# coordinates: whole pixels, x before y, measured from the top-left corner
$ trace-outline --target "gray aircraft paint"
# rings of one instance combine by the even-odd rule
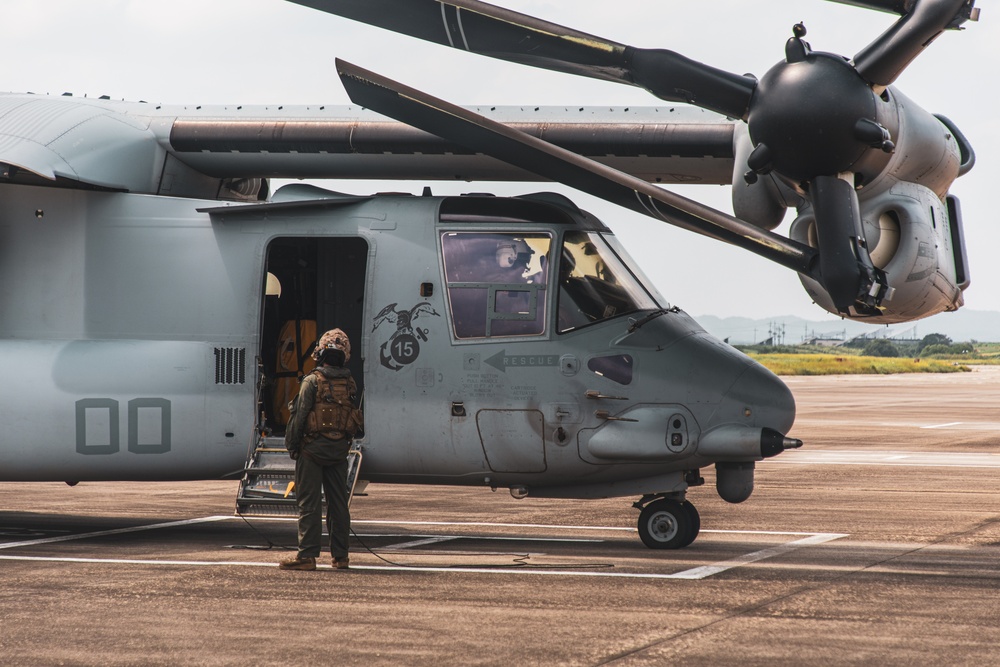
[[[0,97],[0,274],[7,288],[0,300],[0,347],[9,381],[1,392],[6,436],[0,454],[0,480],[186,479],[239,476],[266,420],[258,409],[259,358],[271,353],[278,338],[267,319],[289,317],[263,294],[266,274],[282,252],[300,253],[293,280],[314,280],[321,328],[342,324],[355,330],[353,369],[365,391],[364,475],[373,481],[438,483],[509,487],[513,495],[583,497],[641,495],[640,533],[649,546],[684,546],[696,537],[700,520],[684,494],[702,482],[698,470],[716,463],[717,490],[730,503],[745,500],[752,490],[753,463],[802,443],[785,437],[794,417],[794,402],[783,383],[752,360],[714,339],[647,285],[621,249],[608,243],[609,229],[566,201],[471,199],[396,196],[350,197],[297,186],[269,197],[266,179],[320,177],[524,180],[537,177],[488,158],[489,141],[470,151],[354,107],[163,106],[83,97],[10,94]],[[728,119],[671,105],[658,108],[472,108],[537,139],[543,139],[652,183],[730,183],[743,177],[741,137]],[[449,278],[442,234],[548,238],[549,282]],[[870,186],[892,192],[897,181],[922,181],[938,197],[975,162],[970,148],[952,124],[919,111],[900,118],[919,125],[912,149]],[[763,190],[736,201],[755,226],[772,227],[774,197],[809,210],[786,189]],[[461,321],[461,289],[489,291],[483,332]],[[958,262],[959,209],[948,202],[948,222],[933,239],[956,242],[947,260]],[[961,305],[954,292],[913,307],[902,318]],[[919,248],[926,265],[903,267],[913,284],[933,277],[932,251]],[[943,147],[941,166],[908,159],[925,151],[918,140]],[[327,253],[356,275],[339,277],[329,261],[310,264],[305,252]],[[965,264],[940,276],[960,292],[969,282]],[[659,189],[625,184],[651,211]],[[526,309],[498,305],[518,292],[531,298]],[[593,292],[590,310],[570,294],[570,288]],[[592,269],[575,270],[592,249],[599,260]],[[442,215],[445,206],[474,211],[465,218]],[[603,275],[610,260],[622,262],[616,280]],[[500,334],[516,322],[536,322],[515,335]],[[739,111],[724,94],[711,108]],[[498,244],[489,253],[502,268],[506,251]],[[752,80],[734,75],[746,93]],[[351,313],[343,322],[323,312]]]
[[[423,283],[443,284],[436,247],[438,231],[461,229],[462,225],[434,225],[440,198],[380,197],[325,212],[307,204],[298,212],[267,212],[267,207],[239,206],[239,215],[209,214],[196,210],[215,203],[168,198],[9,186],[0,213],[4,218],[2,277],[7,285],[32,285],[31,293],[7,290],[0,301],[4,314],[1,346],[10,377],[25,381],[6,384],[2,399],[9,415],[0,474],[5,479],[181,479],[225,476],[242,470],[254,423],[254,386],[265,250],[274,237],[361,237],[368,243],[370,268],[365,320],[372,322],[374,304],[403,301]],[[595,426],[579,429],[563,406],[578,405],[586,390],[618,391],[622,388],[586,370],[567,375],[558,365],[507,365],[503,373],[486,363],[471,371],[462,350],[474,350],[484,362],[521,347],[520,360],[576,357],[581,363],[612,348],[634,353],[643,372],[627,392],[671,404],[695,400],[699,419],[711,425],[728,408],[734,421],[754,425],[712,387],[729,387],[748,374],[760,377],[769,391],[782,386],[752,361],[715,341],[679,312],[651,321],[634,334],[625,334],[624,321],[614,320],[569,334],[469,342],[455,339],[445,316],[420,319],[428,337],[414,363],[395,371],[376,363],[383,335],[367,328],[354,350],[365,359],[367,428],[366,477],[376,481],[530,485],[541,494],[585,494],[661,490],[666,478],[680,484],[677,454],[643,455],[632,467],[610,457],[596,465],[587,447]],[[240,383],[218,381],[216,350],[246,349]],[[169,402],[169,450],[157,452],[164,414],[150,399]],[[500,455],[498,447],[517,444],[530,432],[538,440],[531,453]],[[561,233],[556,227],[534,223],[490,228]],[[439,313],[449,312],[442,289],[425,300]],[[571,428],[565,442],[555,443],[553,431],[563,423]],[[652,341],[675,352],[646,356]],[[463,402],[467,416],[452,417],[451,403]],[[761,423],[775,423],[771,413]]]

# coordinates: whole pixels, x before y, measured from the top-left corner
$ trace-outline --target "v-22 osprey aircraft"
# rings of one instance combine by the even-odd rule
[[[958,202],[947,190],[975,162],[972,149],[952,121],[918,109],[890,84],[937,35],[979,16],[971,0],[867,0],[848,3],[899,14],[896,24],[851,59],[812,50],[798,24],[779,63],[761,78],[730,74],[670,52],[626,46],[474,0],[294,0],[298,4],[459,48],[560,71],[641,86],[663,100],[694,105],[611,111],[458,107],[342,61],[337,66],[356,107],[181,107],[29,93],[0,95],[0,274],[8,288],[0,297],[0,348],[5,370],[0,480],[25,481],[242,479],[251,491],[265,475],[254,467],[287,420],[286,403],[304,372],[317,332],[340,326],[354,342],[350,367],[363,393],[366,427],[358,441],[364,481],[505,487],[516,497],[637,497],[639,537],[650,548],[683,548],[696,538],[701,522],[687,492],[705,482],[700,470],[714,465],[717,493],[734,504],[751,496],[756,462],[802,444],[789,436],[795,405],[788,388],[766,369],[710,335],[658,293],[605,224],[560,195],[542,192],[520,196],[349,195],[298,183],[270,193],[269,178],[340,178],[559,181],[671,224],[735,245],[794,270],[820,306],[847,317],[892,323],[958,308],[968,281]],[[652,184],[677,182],[734,183],[734,217]],[[773,232],[789,204],[799,209],[788,238]]]

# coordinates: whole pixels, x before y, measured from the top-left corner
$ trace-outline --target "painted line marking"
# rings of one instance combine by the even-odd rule
[[[948,452],[911,452],[876,450],[819,450],[813,451],[793,450],[771,459],[767,459],[768,463],[810,465],[873,465],[913,467],[964,468],[1000,468],[1000,455],[992,453]]]
[[[509,574],[551,576],[566,576],[606,578],[661,580],[700,580],[738,567],[785,554],[805,546],[820,544],[847,536],[840,534],[814,534],[812,537],[756,552],[737,558],[672,574],[632,572],[619,572],[576,570],[569,566],[564,570],[544,569],[533,569],[531,563],[521,567],[499,567],[495,568],[473,567],[380,566],[351,565],[352,570],[404,572],[408,571],[462,574]],[[208,566],[277,567],[277,562],[219,561],[121,559],[78,558],[66,557],[39,557],[0,555],[0,560],[15,561],[84,563],[95,564],[121,564],[171,566]],[[317,564],[318,569],[332,569],[332,566]]]
[[[153,530],[227,520],[234,518],[227,516],[213,516],[197,519],[171,522],[88,533],[66,535],[55,537],[7,543],[0,543],[0,549],[5,549],[85,539]]]
[[[535,524],[488,522],[419,521],[403,520],[352,520],[352,526],[362,524],[397,526],[454,526],[532,528],[557,530],[582,531],[611,531],[637,533],[637,528],[625,527]],[[769,531],[702,529],[700,533],[789,536],[812,536],[818,533],[799,531]],[[264,522],[293,522],[298,520],[293,517],[257,517],[251,516],[247,519]],[[508,540],[513,538],[506,536],[474,536],[478,539]],[[562,537],[563,541],[590,542],[598,542],[603,540],[581,538],[575,539]],[[519,536],[515,539],[526,540],[551,540],[560,538],[532,538]],[[386,536],[386,534],[367,534],[367,536]],[[389,535],[403,537],[414,537],[411,535]]]
[[[946,428],[954,426],[960,425],[964,422],[952,422],[948,423],[933,425],[922,426],[919,428],[926,429],[935,429]]]
[[[371,533],[355,533],[358,537],[367,538],[383,538],[387,537],[408,538],[440,538],[444,540],[450,540],[465,539],[487,541],[527,541],[557,543],[602,543],[606,540],[598,539],[573,538],[532,537],[522,536],[487,536],[470,534],[466,535],[425,535],[403,534]],[[324,536],[328,535],[324,532]]]
[[[702,579],[744,565],[779,556],[790,552],[802,547],[820,544],[847,537],[847,534],[824,533],[826,534],[815,534],[809,537],[755,552],[739,557],[708,566],[703,566],[671,575],[671,578],[682,579]]]
[[[704,530],[708,533],[806,537],[711,565],[695,568],[672,574],[576,570],[569,566],[564,570],[546,569],[533,569],[530,564],[520,567],[445,567],[352,565],[352,569],[376,571],[410,571],[476,574],[515,574],[611,578],[700,580],[737,567],[782,555],[803,547],[821,544],[848,536],[848,534],[764,531]],[[15,561],[205,567],[233,566],[252,567],[277,567],[277,562],[174,560],[17,556],[0,554],[0,560]],[[212,516],[202,518],[103,531],[0,544],[1,549],[47,544],[221,521],[243,519],[233,516]],[[534,524],[507,524],[485,523],[389,521],[362,521],[357,523],[436,525],[501,526],[555,528],[582,530],[636,530],[631,528],[588,526],[549,526]],[[422,536],[422,539],[388,547],[398,549],[462,538],[504,540],[553,541],[540,538],[493,536]],[[570,540],[558,538],[554,541],[585,541],[600,542],[603,540]],[[319,565],[320,569],[333,569],[328,566]]]
[[[400,550],[433,544],[436,544],[459,539],[457,536],[440,536],[436,537],[432,537],[395,544],[386,545],[386,549]]]
[[[426,526],[441,526],[445,527],[454,526],[483,527],[524,528],[583,531],[635,531],[635,528],[622,527],[581,526],[538,524],[512,523],[484,522],[423,521],[389,520],[352,520],[352,524]]]
[[[484,522],[419,521],[396,520],[352,520],[352,525],[363,524],[379,525],[449,526],[524,528],[579,531],[611,531],[635,533],[638,529],[631,527],[623,527],[539,524]],[[723,530],[703,529],[699,533],[736,534],[768,535],[783,536],[812,536],[817,534],[812,532]],[[286,521],[295,519],[272,518],[268,520]],[[507,537],[488,538],[491,539],[511,539]]]
[[[47,557],[0,555],[0,560],[15,561],[79,563],[108,564],[158,565],[183,566],[223,566],[266,567],[277,567],[278,563],[239,561],[212,561],[178,560],[125,559],[115,559],[72,557]]]
[[[930,424],[921,425],[911,420],[885,420],[870,422],[869,426],[890,428],[898,430],[917,429],[949,429],[978,432],[991,432],[1000,430],[1000,422],[994,421],[954,422],[950,423]],[[857,420],[801,417],[796,419],[795,430],[805,427],[830,431],[842,426],[851,426],[857,424]]]

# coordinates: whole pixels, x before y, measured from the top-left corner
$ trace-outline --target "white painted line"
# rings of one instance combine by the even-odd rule
[[[954,426],[960,425],[964,422],[952,422],[948,423],[933,425],[922,426],[919,428],[926,429],[935,429],[946,428]]]
[[[6,543],[0,543],[0,549],[9,549],[28,546],[78,540],[106,536],[138,532],[218,521],[229,520],[233,518],[228,516],[213,516],[204,518],[156,524],[88,533],[66,535],[25,541]]]
[[[406,521],[384,520],[352,520],[352,525],[360,524],[381,525],[443,526],[493,527],[524,528],[530,528],[560,530],[570,530],[579,531],[583,530],[594,531],[628,531],[635,532],[636,528],[620,527],[585,526],[561,525],[484,522],[456,522],[434,521]]]
[[[175,566],[232,566],[255,567],[277,567],[278,562],[216,561],[132,559],[114,559],[67,557],[45,557],[0,555],[0,560],[13,561],[84,563],[102,564],[166,565]]]
[[[436,537],[432,537],[395,544],[388,545],[383,549],[388,549],[397,550],[429,545],[459,539],[458,536],[440,536]]]
[[[1000,454],[990,453],[956,452],[921,452],[917,451],[909,452],[874,450],[792,450],[784,453],[780,456],[768,459],[766,463],[809,465],[850,465],[955,468],[984,468],[989,469],[1000,468]]]
[[[737,558],[707,566],[703,566],[671,575],[670,578],[681,579],[702,579],[741,566],[782,555],[802,547],[819,544],[846,537],[846,534],[839,534],[828,533],[824,534],[816,534],[806,538],[748,554]]]
[[[204,523],[229,520],[244,520],[238,516],[210,516],[210,517],[89,533],[63,535],[63,536],[7,543],[0,543],[0,549],[9,549],[28,546],[85,539]],[[447,522],[417,521],[365,520],[354,520],[351,524],[396,525],[494,527],[531,528],[582,531],[610,531],[636,533],[636,528],[623,527],[502,523],[488,522]],[[445,540],[464,538],[481,540],[504,541],[516,540],[522,541],[573,543],[599,543],[604,540],[583,538],[554,538],[521,536],[441,535],[366,534],[362,533],[361,537],[399,537],[435,539]],[[799,532],[715,530],[704,529],[700,533],[811,536],[815,533]],[[253,517],[259,521],[298,521],[294,518]]]
[[[578,570],[568,566],[564,569],[534,569],[530,563],[520,567],[463,567],[383,566],[351,565],[351,570],[379,572],[429,572],[459,574],[501,574],[547,576],[564,576],[607,578],[660,580],[699,580],[739,566],[778,556],[808,545],[817,544],[847,536],[836,534],[818,534],[811,537],[716,564],[672,574],[633,572],[619,572],[603,570]],[[217,561],[77,558],[67,557],[36,557],[0,555],[0,560],[15,561],[168,566],[206,567],[232,566],[253,567],[277,567],[277,562]],[[329,566],[317,564],[318,569],[333,569]]]
[[[579,531],[612,531],[636,533],[637,529],[633,527],[621,527],[573,525],[528,524],[516,523],[474,522],[417,521],[370,520],[352,520],[352,525],[364,524],[383,525],[446,526],[492,527],[527,528]],[[817,534],[810,532],[764,531],[729,530],[718,530],[704,529],[699,532],[704,533],[767,535],[810,536]],[[504,536],[488,538],[482,537],[479,539],[512,539]],[[522,538],[517,539],[546,539],[544,538]]]
[[[410,538],[432,538],[455,539],[465,539],[485,541],[529,541],[555,543],[602,543],[606,540],[598,539],[573,538],[533,537],[519,536],[490,536],[470,534],[464,535],[424,535],[377,533],[354,533],[361,538],[382,538],[387,537]]]
[[[808,532],[774,531],[761,531],[731,530],[704,529],[699,531],[699,534],[706,533],[752,535],[796,536],[804,536],[811,537],[819,534],[818,533]]]
[[[410,571],[475,574],[508,574],[645,579],[672,579],[699,580],[744,565],[779,556],[805,546],[820,544],[845,537],[847,534],[767,531],[705,530],[706,533],[790,536],[806,536],[800,539],[733,559],[672,574],[577,570],[568,565],[565,569],[535,569],[529,564],[519,567],[432,567],[410,566],[372,566],[352,565],[352,569],[376,571]],[[278,567],[276,562],[171,560],[22,556],[0,555],[0,560],[16,561],[204,567],[232,566],[255,567]],[[228,520],[243,520],[232,516],[212,516],[203,518],[127,528],[1,544],[0,549],[46,544]],[[580,540],[533,538],[514,536],[424,536],[420,539],[392,546],[388,549],[400,549],[464,538],[472,539],[593,542],[602,540]],[[499,526],[602,530],[635,530],[615,527],[573,526],[548,526],[533,524],[495,524],[450,522],[364,521],[359,523],[439,525]],[[319,565],[319,569],[333,569],[328,566]],[[502,554],[481,554],[493,556]]]
[[[489,522],[455,522],[433,521],[383,520],[352,520],[352,525],[369,524],[373,525],[455,526],[530,528],[577,531],[611,531],[637,533],[637,528],[615,526],[557,525]],[[811,536],[817,533],[798,531],[763,531],[702,529],[700,533],[796,536]],[[259,517],[247,516],[247,520],[283,522],[298,521],[295,517],[286,518],[278,517]],[[504,536],[475,536],[479,539],[505,540],[512,538]],[[599,542],[603,540],[589,539],[566,539],[562,541]],[[553,538],[535,538],[517,537],[523,540],[544,540]],[[368,534],[368,536],[387,536],[384,534]],[[397,535],[401,537],[412,537],[412,535]]]

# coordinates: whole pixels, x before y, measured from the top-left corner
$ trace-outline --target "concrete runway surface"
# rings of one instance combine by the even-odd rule
[[[793,435],[806,441],[804,448],[758,464],[755,495],[741,505],[728,505],[715,494],[711,469],[704,472],[709,483],[688,494],[702,514],[702,534],[692,546],[679,551],[649,551],[637,539],[632,498],[594,501],[520,500],[484,489],[374,485],[353,504],[352,570],[283,573],[274,567],[295,541],[294,521],[233,518],[236,482],[154,483],[0,484],[0,660],[6,665],[256,665],[301,663],[359,665],[848,665],[1000,665],[1000,368],[986,368],[969,374],[788,378],[800,409]]]

